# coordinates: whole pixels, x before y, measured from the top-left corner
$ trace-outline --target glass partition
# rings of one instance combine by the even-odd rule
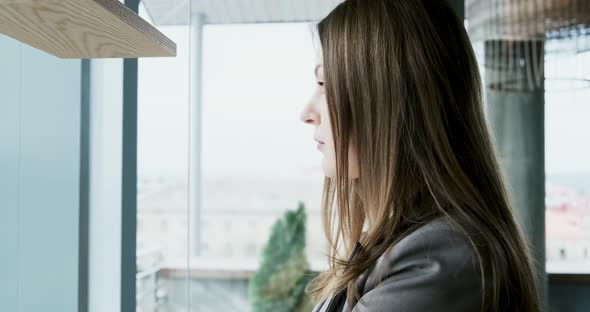
[[[313,129],[299,121],[299,114],[311,95],[314,84],[315,47],[312,26],[340,1],[292,1],[287,5],[278,3],[234,1],[202,1],[142,0],[139,13],[178,44],[178,56],[174,58],[142,58],[139,62],[138,205],[138,305],[147,312],[160,308],[175,311],[251,311],[253,300],[249,284],[263,263],[264,249],[272,234],[273,225],[288,211],[303,205],[307,216],[305,254],[311,271],[316,272],[326,267],[325,242],[321,227],[320,207],[323,179],[320,153],[314,149]],[[540,164],[542,159],[547,175],[547,271],[579,270],[588,260],[587,192],[587,152],[582,142],[587,139],[582,120],[587,89],[571,92],[562,92],[552,87],[559,82],[554,68],[546,63],[547,91],[538,87],[534,94],[545,101],[546,162],[541,152],[533,155]],[[497,78],[491,70],[496,52],[512,45],[489,38],[481,39],[476,32],[471,32],[485,85],[490,86]],[[487,12],[476,5],[487,2],[467,1],[467,25],[474,31],[478,26],[471,14]],[[542,189],[533,183],[515,184],[515,193],[525,194],[527,188]],[[519,205],[525,207],[537,203],[519,194]],[[582,262],[575,266],[570,262],[561,267],[570,256]],[[587,49],[576,54],[578,59],[587,59]],[[578,80],[586,87],[587,75],[584,71]],[[578,41],[587,47],[588,36],[579,36]],[[536,192],[539,203],[543,206],[542,193]],[[565,190],[554,184],[573,185]],[[552,55],[547,54],[544,62],[552,62]],[[562,208],[564,197],[569,208]],[[535,179],[543,172],[535,170]]]
[[[266,247],[272,235],[283,235],[280,229],[273,231],[273,226],[288,213],[302,207],[306,215],[304,257],[307,265],[305,274],[312,276],[327,266],[325,255],[326,245],[321,225],[320,207],[324,178],[321,168],[321,154],[315,147],[313,128],[300,121],[300,114],[312,94],[315,83],[314,72],[317,42],[314,43],[313,24],[339,1],[294,1],[287,3],[258,2],[245,5],[245,1],[201,2],[192,7],[191,26],[191,110],[190,153],[189,214],[191,222],[189,283],[191,311],[253,311],[257,299],[252,287],[253,277],[261,271],[272,271],[267,260],[276,247]],[[310,311],[307,301],[301,298],[301,311]]]
[[[149,312],[162,311],[189,311],[189,299],[186,295],[188,288],[186,278],[188,273],[189,221],[188,217],[189,171],[189,56],[190,28],[188,23],[180,24],[170,24],[154,18],[169,15],[189,17],[188,1],[167,1],[141,1],[138,14],[157,28],[177,44],[177,57],[149,58],[138,58],[138,96],[137,179],[137,311]]]

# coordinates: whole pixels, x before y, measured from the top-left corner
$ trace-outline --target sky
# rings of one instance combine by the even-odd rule
[[[321,156],[315,148],[312,126],[299,122],[299,114],[310,97],[314,84],[313,71],[316,53],[309,27],[306,23],[286,24],[205,25],[202,52],[203,61],[202,72],[202,152],[204,174],[212,176],[250,176],[258,174],[270,177],[298,174],[303,170],[318,173]],[[185,175],[187,170],[188,149],[189,85],[189,34],[187,26],[160,26],[160,30],[178,44],[178,55],[174,58],[141,58],[139,64],[139,155],[140,175]],[[590,87],[583,91],[547,92],[545,108],[546,170],[547,175],[581,172],[590,173]],[[567,62],[557,67],[547,67],[547,73],[558,70],[568,73],[579,70],[577,62]],[[584,64],[590,64],[589,54]]]

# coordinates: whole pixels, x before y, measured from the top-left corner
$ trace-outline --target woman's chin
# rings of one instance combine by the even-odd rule
[[[334,172],[335,170],[330,166],[329,166],[325,163],[325,159],[322,160],[322,166],[321,164],[322,170],[323,172],[326,177],[333,178],[334,176]]]

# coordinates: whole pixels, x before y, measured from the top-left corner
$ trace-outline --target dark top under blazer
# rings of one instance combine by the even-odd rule
[[[418,228],[380,256],[373,267],[362,273],[356,281],[356,285],[359,290],[360,300],[353,303],[353,312],[404,312],[433,311],[474,312],[479,311],[482,298],[480,273],[477,257],[465,234],[452,228],[442,217],[434,220]],[[341,292],[315,305],[312,312],[350,311],[346,302],[345,292]],[[376,285],[379,270],[383,270],[383,283]]]

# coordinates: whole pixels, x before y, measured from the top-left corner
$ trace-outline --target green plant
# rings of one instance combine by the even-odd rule
[[[270,237],[263,249],[261,263],[259,269],[249,281],[249,292],[253,305],[253,312],[275,312],[308,311],[312,309],[311,303],[304,291],[307,284],[315,275],[309,271],[309,265],[305,253],[305,234],[306,214],[304,204],[300,201],[298,208],[294,211],[288,210],[284,216],[273,224]]]

